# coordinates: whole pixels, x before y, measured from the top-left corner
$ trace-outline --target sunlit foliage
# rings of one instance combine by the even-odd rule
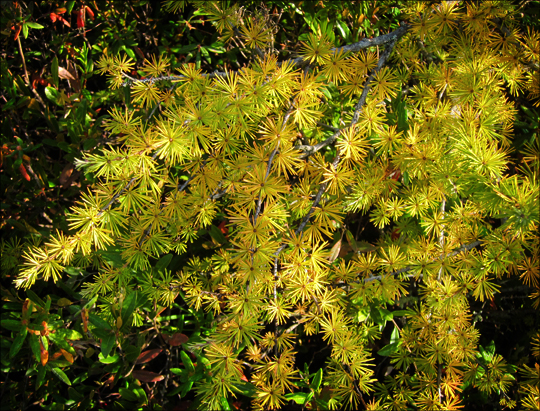
[[[488,394],[497,393],[506,403],[515,372],[499,353],[482,356],[469,302],[491,301],[500,289],[500,278],[517,275],[531,290],[535,308],[540,309],[538,140],[522,147],[520,163],[514,164],[512,127],[517,108],[510,96],[521,90],[538,106],[538,32],[519,33],[513,8],[508,2],[410,2],[404,13],[411,23],[346,50],[335,46],[323,31],[311,33],[298,51],[298,60],[280,63],[272,53],[272,27],[226,2],[198,2],[227,41],[240,41],[252,52],[252,63],[235,71],[205,73],[188,63],[176,74],[168,72],[166,58],[145,59],[141,70],[152,79],[138,80],[127,75],[133,63],[122,56],[105,56],[97,66],[109,75],[111,87],[129,84],[134,108],[148,109],[146,118],[136,117],[129,109],[112,108],[106,128],[120,138],[121,145],[102,149],[101,153],[81,156],[76,166],[97,178],[94,186],[70,212],[71,234],[61,233],[24,254],[26,262],[15,284],[27,289],[39,278],[56,280],[82,255],[100,257],[103,250],[120,249],[123,266],[136,273],[122,283],[103,260],[95,280],[87,282],[82,292],[87,297],[113,295],[122,287],[140,288],[157,304],[169,306],[180,293],[193,308],[214,312],[217,327],[203,346],[214,373],[196,388],[202,402],[209,410],[223,407],[223,397],[233,397],[248,376],[255,409],[279,409],[299,391],[303,373],[295,367],[296,347],[304,336],[320,334],[332,353],[313,397],[329,408],[451,410],[462,409],[460,391],[468,385]],[[378,354],[389,357],[393,368],[381,383],[374,378],[374,345],[388,322],[393,338]],[[143,278],[155,260],[169,253],[182,256],[183,268],[153,281]],[[531,382],[521,386],[523,409],[533,409],[538,397],[538,367],[520,370]],[[378,230],[378,238],[367,244],[349,232],[354,217],[360,216]],[[190,244],[206,234],[214,244],[204,256],[190,256]],[[419,287],[416,303],[393,313],[397,303],[411,292],[412,282]]]

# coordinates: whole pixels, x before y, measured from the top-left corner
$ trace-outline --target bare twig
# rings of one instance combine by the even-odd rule
[[[383,52],[380,57],[376,68],[371,73],[364,84],[364,87],[361,95],[355,107],[355,109],[351,123],[342,129],[335,129],[334,134],[322,142],[311,146],[306,145],[296,146],[296,148],[305,152],[299,158],[306,158],[323,148],[335,142],[341,132],[346,129],[354,126],[358,122],[362,109],[365,104],[370,88],[370,84],[375,76],[381,69],[390,55],[398,38],[392,38],[392,39]]]

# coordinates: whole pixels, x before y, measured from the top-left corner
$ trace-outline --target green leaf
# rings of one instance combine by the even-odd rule
[[[123,261],[121,256],[121,252],[116,250],[98,250],[98,253],[102,256],[105,261],[111,265],[116,268],[120,268],[124,265],[124,261]]]
[[[143,388],[139,387],[135,387],[133,388],[132,388],[134,393],[139,397],[139,402],[140,400],[142,404],[147,404],[148,402],[148,401],[145,390]]]
[[[112,332],[111,330],[107,330],[96,328],[95,328],[91,330],[91,333],[95,336],[100,339],[108,338],[108,337]]]
[[[83,124],[85,123],[85,119],[87,112],[88,107],[88,103],[86,99],[82,99],[84,100],[81,100],[76,110],[75,115],[75,119],[76,119],[78,123]]]
[[[135,309],[137,305],[137,299],[138,295],[137,291],[132,291],[134,292],[129,293],[125,299],[122,306],[121,316],[123,325],[129,327],[129,320]]]
[[[391,334],[390,341],[391,345],[393,343],[397,343],[399,340],[399,331],[397,327],[395,325],[394,328]]]
[[[20,350],[26,338],[28,331],[27,327],[25,326],[20,329],[19,333],[15,339],[10,349],[9,356],[10,359],[14,357]]]
[[[374,251],[378,248],[377,247],[365,241],[359,241],[355,244],[357,244],[358,252],[369,252]]]
[[[66,339],[65,339],[56,333],[49,333],[49,339],[55,344],[59,347],[69,352],[74,355],[76,354],[74,348],[70,346]]]
[[[127,388],[121,388],[120,387],[119,392],[122,398],[128,401],[133,402],[139,402],[139,396],[131,390]]]
[[[46,313],[48,313],[50,309],[52,303],[52,299],[51,299],[50,295],[47,295],[47,301],[46,301],[44,309]]]
[[[350,30],[345,22],[337,20],[336,19],[335,24],[344,40],[347,41],[351,40],[351,34]]]
[[[39,363],[41,358],[41,353],[39,341],[39,337],[32,333],[29,336],[29,343],[37,363]]]
[[[168,396],[174,396],[178,394],[182,391],[183,387],[183,385],[181,385],[175,388],[171,391],[166,394]]]
[[[226,411],[231,411],[231,410],[230,406],[226,397],[221,397],[220,402],[222,408]]]
[[[381,356],[389,356],[394,353],[398,351],[400,344],[401,346],[401,341],[399,341],[395,343],[388,344],[378,351],[377,354]]]
[[[219,228],[213,225],[210,228],[209,234],[215,242],[221,245],[227,243],[227,239],[226,238]]]
[[[117,362],[120,358],[121,357],[117,354],[110,356],[112,355],[110,355],[106,357],[103,354],[103,350],[98,356],[100,362],[106,364],[111,364]]]
[[[59,337],[60,337],[67,340],[78,340],[82,339],[82,335],[78,331],[70,329],[66,329],[60,328],[61,329],[57,329],[55,334]]]
[[[47,98],[51,101],[57,104],[58,92],[55,88],[48,86],[45,89],[45,94]]]
[[[393,319],[393,315],[392,312],[386,309],[382,308],[378,308],[379,311],[381,315],[381,318],[385,321],[390,321]]]
[[[26,293],[28,298],[34,303],[40,307],[43,308],[46,306],[45,302],[31,290],[27,290]]]
[[[38,362],[37,368],[38,366],[38,372],[36,382],[36,388],[39,389],[43,383],[45,379],[47,368],[39,363]]]
[[[96,302],[98,298],[98,295],[96,295],[84,305],[83,309],[91,309],[94,305]]]
[[[195,50],[198,46],[198,44],[189,44],[189,45],[182,47],[178,52],[178,54],[185,54],[190,51]]]
[[[126,347],[122,346],[125,355],[125,359],[129,362],[134,362],[139,356],[141,352],[141,348],[133,345],[127,345]]]
[[[369,316],[369,311],[365,309],[364,309],[357,311],[357,321],[360,322],[364,322]]]
[[[351,247],[354,251],[354,252],[358,252],[359,251],[359,247],[353,235],[349,230],[345,230],[345,233],[347,241]]]
[[[180,392],[180,395],[182,398],[186,396],[187,394],[191,389],[193,385],[194,381],[188,381],[183,384],[182,383],[182,388]]]
[[[479,345],[479,353],[476,355],[478,356],[484,360],[486,364],[491,362],[494,354],[495,352],[495,344],[493,340],[485,347],[481,345]]]
[[[103,358],[107,358],[112,349],[116,342],[116,338],[114,334],[111,333],[110,332],[106,338],[102,338],[101,350],[103,355]]]
[[[1,320],[0,322],[0,326],[11,331],[15,331],[18,332],[21,328],[23,326],[20,320]]]
[[[233,385],[234,389],[236,390],[243,395],[247,397],[252,398],[256,395],[257,391],[256,387],[252,383],[244,381],[240,381],[238,382],[234,382]]]
[[[71,386],[71,382],[67,376],[62,369],[61,369],[57,367],[53,367],[55,368],[51,368],[51,371],[62,381],[66,384],[70,386]]]
[[[170,253],[160,258],[160,260],[156,263],[155,267],[156,271],[161,271],[167,268],[173,257],[173,254]]]
[[[414,316],[414,312],[413,312],[409,310],[396,310],[392,312],[394,318],[399,317],[405,316],[413,314]]]
[[[112,330],[112,327],[104,320],[95,314],[90,312],[89,317],[89,321],[95,326],[100,329],[110,331],[108,330]]]
[[[323,371],[321,367],[314,376],[314,377],[310,385],[310,388],[315,391],[317,391],[319,388],[322,381]]]
[[[398,131],[406,131],[408,128],[408,114],[406,106],[406,104],[404,101],[400,101],[398,108],[397,115],[398,119],[397,121]]]
[[[291,401],[291,400],[296,402],[297,404],[302,405],[306,403],[308,397],[308,393],[304,393],[301,392],[297,393],[291,393],[287,394],[284,396],[287,400]]]
[[[33,22],[27,22],[26,25],[31,28],[36,29],[42,29],[45,27],[40,24]]]
[[[80,394],[77,390],[72,387],[69,387],[68,390],[68,394],[69,398],[77,402],[80,402],[85,398],[84,395]]]
[[[192,362],[190,357],[184,352],[186,351],[181,351],[181,358],[182,362],[190,374],[194,372],[195,370],[195,368]]]

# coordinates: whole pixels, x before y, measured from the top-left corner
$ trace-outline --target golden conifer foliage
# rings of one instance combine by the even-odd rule
[[[106,126],[122,143],[79,158],[77,167],[96,177],[96,184],[70,212],[71,234],[61,233],[28,252],[16,286],[28,289],[38,278],[59,280],[65,267],[92,260],[100,274],[84,285],[83,296],[108,298],[124,287],[140,288],[157,305],[170,305],[180,292],[192,307],[214,312],[217,327],[201,348],[212,365],[212,375],[195,388],[208,410],[222,408],[222,398],[237,395],[240,387],[250,383],[254,409],[278,409],[290,401],[326,404],[329,408],[406,410],[462,409],[460,392],[466,385],[499,397],[509,407],[514,371],[501,355],[483,349],[470,305],[473,300],[489,302],[500,291],[500,279],[513,275],[530,287],[536,310],[540,307],[538,141],[524,149],[522,164],[511,164],[512,127],[517,108],[510,96],[522,90],[538,105],[538,32],[520,33],[508,2],[409,2],[406,11],[410,23],[379,37],[336,48],[324,32],[310,34],[293,61],[280,62],[271,54],[274,28],[261,19],[225,2],[199,2],[226,40],[242,42],[254,63],[235,71],[204,73],[187,63],[177,75],[170,74],[165,57],[145,60],[142,71],[153,78],[140,80],[126,76],[133,63],[120,56],[105,56],[99,64],[113,87],[129,84],[133,103],[149,113],[144,119],[123,108],[113,108]],[[300,339],[319,334],[331,353],[317,385],[305,385],[305,371],[294,366]],[[169,253],[182,256],[184,267],[149,288],[143,280],[155,260]],[[521,368],[528,382],[520,387],[522,409],[533,409],[538,402],[538,368]],[[380,234],[374,245],[361,240],[348,230],[355,216],[371,223]],[[102,254],[116,249],[131,276],[113,275]],[[375,355],[389,357],[393,369],[379,382],[374,376]],[[205,255],[190,256],[190,244],[206,234],[213,243]],[[396,305],[414,290],[416,303],[396,312]],[[391,337],[387,345],[380,345],[384,326]]]

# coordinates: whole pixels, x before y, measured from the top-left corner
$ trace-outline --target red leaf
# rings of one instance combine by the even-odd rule
[[[68,27],[71,27],[70,23],[67,20],[60,16],[58,16],[58,18],[62,23]]]
[[[85,24],[85,8],[83,7],[76,13],[77,15],[77,27],[80,28],[84,28]]]
[[[132,374],[137,380],[148,383],[151,382],[156,382],[160,381],[164,379],[164,376],[158,374],[154,372],[141,370],[136,370],[132,372]]]
[[[227,220],[223,220],[219,225],[218,227],[223,234],[224,234],[227,239],[228,237],[228,231],[229,231],[228,227],[226,227],[227,222],[228,222]]]
[[[94,12],[89,8],[91,7],[86,6],[85,5],[86,13],[88,13],[89,18],[93,21],[94,19]]]
[[[163,350],[161,349],[151,349],[153,350],[148,350],[141,353],[135,362],[135,364],[141,364],[146,363],[150,361],[159,355]]]
[[[50,13],[50,18],[53,23],[56,22],[56,21],[58,17],[59,16],[55,13]]]
[[[17,40],[21,31],[22,27],[21,25],[19,25],[12,27],[16,32],[14,38],[15,42]]]
[[[187,342],[189,339],[189,337],[181,333],[175,333],[174,335],[170,336],[163,334],[165,341],[169,344],[173,346],[178,346],[182,344]]]

